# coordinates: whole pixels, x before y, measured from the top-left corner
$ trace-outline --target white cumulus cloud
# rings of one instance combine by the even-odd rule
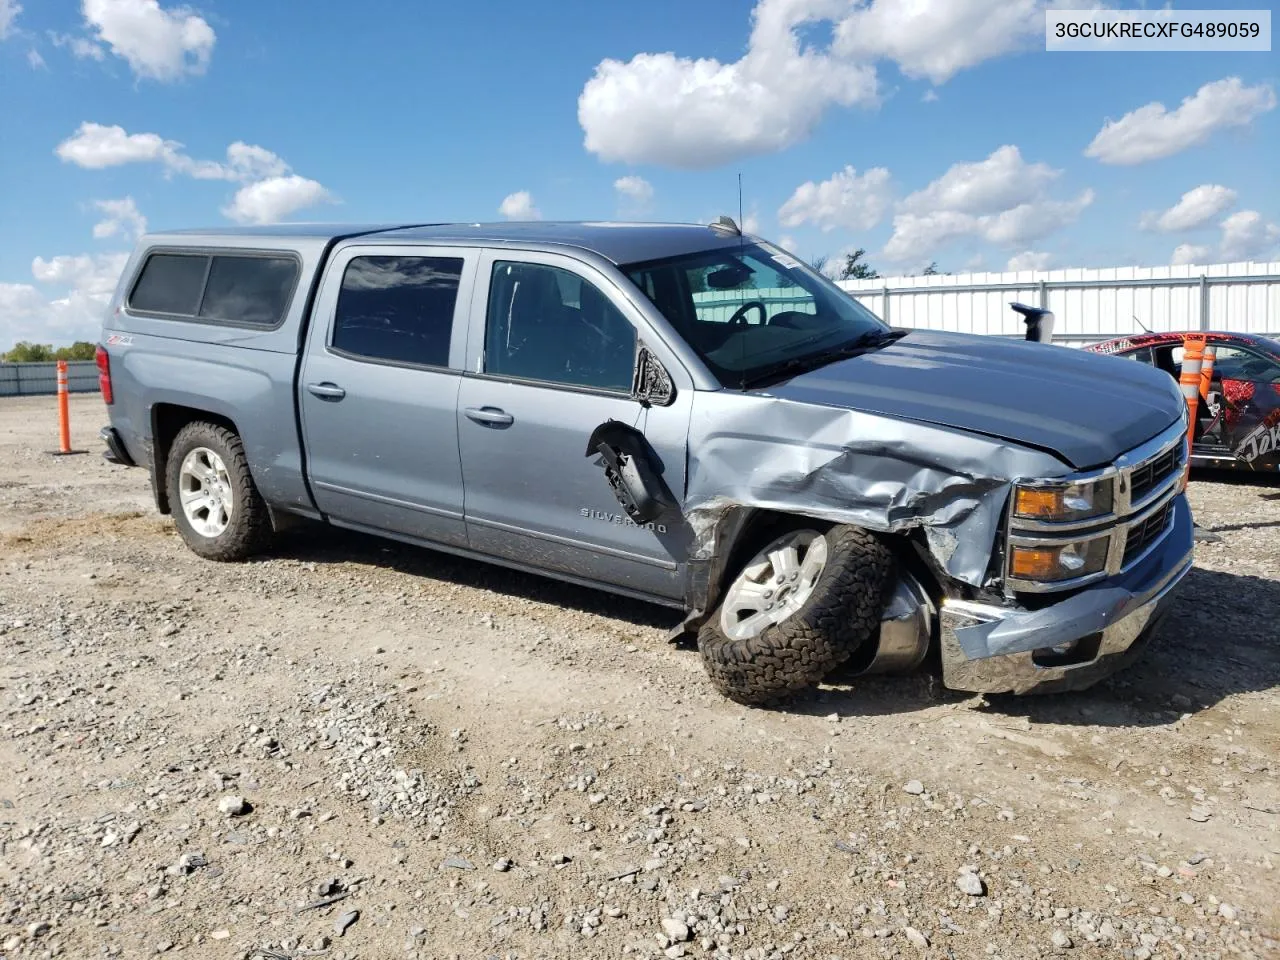
[[[1048,269],[1053,261],[1053,254],[1046,252],[1038,252],[1029,250],[1014,255],[1007,261],[1006,270],[1011,272],[1030,271],[1042,271]]]
[[[735,158],[779,150],[808,137],[830,106],[875,103],[876,83],[874,68],[802,43],[796,28],[815,21],[829,21],[848,6],[840,0],[760,0],[752,14],[753,26],[746,54],[730,64],[711,58],[679,57],[672,53],[639,53],[626,63],[612,58],[600,62],[578,98],[578,117],[585,134],[585,148],[605,160],[664,164],[681,168],[708,168]]]
[[[107,54],[106,50],[100,45],[87,37],[50,32],[49,36],[55,47],[70,49],[73,55],[78,59],[90,59],[100,62],[105,61]]]
[[[58,145],[54,152],[63,160],[90,169],[100,169],[134,163],[157,163],[170,175],[182,175],[203,180],[219,180],[244,184],[222,212],[231,219],[243,223],[264,223],[277,221],[301,209],[335,199],[320,183],[293,173],[291,167],[279,156],[266,148],[238,141],[227,147],[225,161],[195,159],[186,154],[181,143],[165,139],[154,133],[128,134],[122,127],[83,122],[73,136]]]
[[[778,211],[779,222],[789,229],[808,222],[826,231],[834,229],[867,230],[877,225],[889,210],[891,203],[890,173],[886,168],[878,167],[859,174],[853,166],[849,165],[821,183],[809,181],[800,185]]]
[[[977,214],[1007,209],[1037,198],[1060,174],[1044,163],[1029,164],[1022,158],[1019,148],[1013,145],[1003,145],[982,161],[956,163],[941,176],[923,189],[912,194],[903,201],[902,210],[923,215],[937,209]]]
[[[0,0],[0,40],[7,39],[13,32],[17,16],[22,12],[23,7],[14,0]]]
[[[1202,184],[1183,194],[1177,204],[1161,213],[1144,215],[1140,222],[1141,228],[1166,232],[1178,232],[1197,229],[1205,226],[1218,216],[1234,205],[1237,198],[1236,192],[1224,186],[1212,184]]]
[[[1177,246],[1170,261],[1176,265],[1213,262],[1261,261],[1280,258],[1280,225],[1268,220],[1257,210],[1243,210],[1226,217],[1220,224],[1220,240],[1216,246],[1185,243]]]
[[[1046,2],[1039,0],[877,0],[873,3],[860,3],[836,26],[836,50],[847,57],[893,60],[907,77],[925,78],[939,85],[960,71],[1009,52],[1031,46],[1031,41],[1044,35]]]
[[[541,213],[536,207],[529,191],[518,191],[506,196],[501,203],[498,211],[500,215],[509,220],[536,220],[541,219]]]
[[[262,147],[237,141],[228,147],[226,152],[227,162],[194,160],[181,153],[175,153],[165,158],[166,165],[173,171],[189,175],[196,179],[244,182],[281,177],[290,172],[289,165],[273,152]]]
[[[79,340],[96,340],[101,329],[104,312],[128,258],[127,254],[58,256],[47,259],[36,257],[32,264],[32,274],[39,286],[28,283],[0,283],[0,350],[20,341],[61,344]]]
[[[654,189],[651,183],[636,174],[621,177],[614,181],[614,188],[619,197],[621,207],[632,212],[642,212],[648,209],[654,197]]]
[[[28,50],[27,59],[30,66],[33,70],[47,69],[47,63],[37,49],[32,48]]]
[[[1042,163],[1027,163],[1014,145],[1001,146],[983,161],[957,163],[924,188],[903,199],[894,218],[894,231],[882,253],[888,260],[901,263],[918,262],[949,243],[968,236],[1013,249],[1024,248],[1075,221],[1094,200],[1094,192],[1087,189],[1068,201],[1051,198],[1047,190],[1061,173]]]
[[[1177,245],[1171,257],[1171,264],[1177,266],[1204,263],[1208,262],[1214,255],[1213,247],[1206,245],[1184,244]]]
[[[1258,211],[1244,210],[1227,217],[1221,224],[1222,233],[1221,252],[1223,260],[1230,261],[1271,258],[1277,255],[1277,248],[1280,244],[1280,227],[1276,223],[1267,221]]]
[[[1044,30],[1043,10],[1057,0],[759,0],[752,11],[752,28],[746,50],[738,60],[684,57],[668,52],[640,52],[628,60],[601,60],[579,96],[578,113],[586,149],[606,161],[648,162],[689,169],[712,167],[735,159],[784,149],[808,137],[831,108],[878,104],[877,61],[891,60],[908,76],[928,78],[936,84],[987,59],[1029,46]],[[828,44],[809,38],[828,35]]]
[[[333,200],[331,194],[317,181],[294,175],[273,177],[248,184],[238,190],[229,206],[222,208],[223,215],[237,223],[252,224],[263,224],[281,221],[300,210]]]
[[[93,207],[105,216],[93,227],[93,236],[98,239],[120,236],[135,239],[145,233],[148,221],[139,211],[134,200],[130,195],[120,199],[94,201]]]
[[[137,162],[154,162],[171,163],[181,145],[164,139],[153,133],[129,134],[119,125],[108,126],[84,121],[74,135],[58,145],[54,152],[63,160],[88,169],[99,169]]]
[[[137,77],[171,82],[189,74],[202,74],[207,69],[216,40],[216,33],[204,19],[186,7],[163,8],[157,0],[83,0],[82,10],[85,21],[91,32],[117,56],[125,60]]]
[[[1085,151],[1085,155],[1107,164],[1133,165],[1168,157],[1204,142],[1218,130],[1249,125],[1255,118],[1277,106],[1274,90],[1266,83],[1247,88],[1237,76],[1203,85],[1195,94],[1185,98],[1177,109],[1170,111],[1160,102],[1149,103],[1114,121],[1108,120]]]

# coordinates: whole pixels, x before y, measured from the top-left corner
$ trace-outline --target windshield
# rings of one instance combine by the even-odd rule
[[[766,243],[751,243],[622,267],[624,271],[700,356],[722,385],[741,387],[756,379],[761,373],[796,359],[818,357],[863,335],[887,332],[889,327],[825,277],[778,248]]]

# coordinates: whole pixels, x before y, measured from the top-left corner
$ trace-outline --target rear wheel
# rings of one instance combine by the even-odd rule
[[[726,590],[721,605],[699,632],[698,646],[711,681],[726,697],[743,704],[764,704],[812,685],[855,653],[876,633],[892,581],[894,566],[892,553],[882,541],[861,528],[842,525],[823,531],[808,526],[776,535],[740,570]]]
[[[222,561],[242,560],[262,549],[268,543],[271,528],[267,509],[252,479],[240,437],[230,429],[203,421],[186,424],[179,432],[170,448],[167,466],[167,483],[176,525],[184,541],[192,551],[205,558]]]

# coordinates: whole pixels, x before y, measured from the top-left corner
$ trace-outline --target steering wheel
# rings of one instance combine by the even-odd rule
[[[767,308],[763,302],[757,300],[744,303],[734,312],[728,321],[729,325],[746,325],[746,321],[745,316],[746,312],[753,308],[757,309],[760,314],[760,319],[762,324],[766,322],[768,318]]]

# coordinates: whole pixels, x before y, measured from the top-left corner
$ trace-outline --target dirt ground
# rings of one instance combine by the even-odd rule
[[[1136,958],[1280,957],[1280,486],[1197,478],[1190,492],[1198,523],[1221,539],[1197,545],[1197,564],[1161,640],[1130,670],[1083,694],[986,700],[945,692],[933,675],[838,681],[779,710],[749,710],[721,699],[704,678],[696,651],[667,644],[673,612],[406,547],[322,529],[289,535],[268,558],[225,566],[195,558],[151,504],[146,473],[104,463],[95,434],[106,412],[95,396],[72,401],[75,444],[88,454],[58,459],[52,399],[0,400],[0,957],[139,957],[179,951],[204,958],[567,957],[1025,958],[1064,955]]]

